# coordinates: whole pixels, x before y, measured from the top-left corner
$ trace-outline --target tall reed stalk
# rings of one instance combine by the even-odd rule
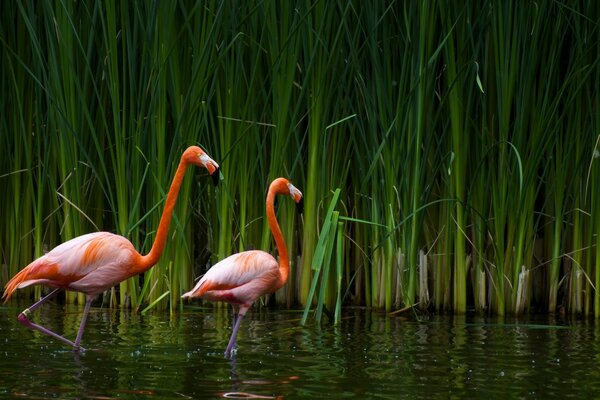
[[[0,230],[0,278],[3,283],[38,256],[62,242],[84,233],[103,229],[127,236],[141,253],[150,250],[169,185],[184,147],[199,143],[223,168],[219,188],[210,187],[204,171],[189,173],[182,186],[163,257],[154,268],[117,286],[103,297],[105,303],[145,312],[155,309],[183,310],[180,296],[212,264],[235,251],[257,248],[276,251],[264,215],[264,198],[271,179],[285,175],[304,192],[305,212],[299,219],[287,201],[276,209],[291,257],[292,272],[287,287],[265,300],[291,307],[302,304],[307,316],[341,318],[343,304],[359,304],[391,311],[415,306],[440,312],[514,314],[538,311],[600,315],[600,267],[598,205],[600,198],[598,156],[600,49],[600,9],[596,2],[571,3],[488,0],[481,3],[379,2],[366,5],[342,1],[248,2],[65,2],[40,3],[19,0],[0,4],[0,85],[3,116],[0,120],[0,142],[7,156],[0,160],[0,212],[6,224]],[[22,291],[24,296],[41,296],[39,288]],[[81,300],[70,294],[69,303]]]

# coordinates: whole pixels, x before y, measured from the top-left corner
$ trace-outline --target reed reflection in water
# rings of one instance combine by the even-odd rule
[[[256,396],[263,398],[486,398],[503,396],[545,398],[589,396],[600,392],[600,373],[597,367],[600,356],[600,326],[593,321],[569,321],[538,317],[503,320],[470,316],[428,316],[392,317],[360,309],[346,309],[341,325],[299,326],[300,313],[281,310],[255,310],[239,334],[237,356],[232,360],[224,360],[222,352],[229,338],[231,317],[227,309],[189,307],[180,315],[157,314],[142,316],[123,310],[92,308],[83,342],[92,350],[79,354],[49,338],[23,328],[15,319],[21,307],[0,307],[0,396],[31,398],[79,398],[83,397],[114,398],[144,397],[201,398]],[[72,337],[76,333],[81,313],[80,307],[51,304],[33,318]]]

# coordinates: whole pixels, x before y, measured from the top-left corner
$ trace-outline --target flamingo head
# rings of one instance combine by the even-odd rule
[[[269,191],[275,194],[279,194],[288,195],[293,199],[297,206],[298,211],[301,213],[303,212],[303,196],[302,192],[298,189],[291,183],[285,178],[280,177],[274,180],[273,181],[270,186]]]
[[[196,146],[190,146],[185,150],[183,157],[184,160],[189,163],[207,169],[213,180],[214,185],[217,186],[220,178],[220,170],[219,165],[204,152],[200,147]]]

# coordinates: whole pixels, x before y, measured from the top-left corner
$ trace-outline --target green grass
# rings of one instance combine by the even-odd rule
[[[142,254],[150,249],[167,191],[182,151],[190,144],[200,144],[222,167],[223,181],[214,189],[204,171],[188,173],[181,190],[163,257],[153,269],[105,293],[104,303],[145,312],[158,308],[181,311],[180,296],[208,266],[234,252],[249,249],[275,250],[265,217],[265,194],[271,179],[285,175],[304,193],[305,214],[298,218],[290,202],[277,203],[277,214],[290,251],[292,271],[288,285],[267,300],[289,307],[302,306],[308,315],[340,321],[343,305],[364,305],[390,311],[415,306],[433,311],[463,313],[470,309],[502,315],[537,311],[600,315],[599,182],[600,70],[600,7],[594,3],[488,1],[464,4],[392,1],[363,4],[343,1],[257,2],[66,2],[40,3],[28,1],[5,2],[0,6],[1,88],[0,141],[5,157],[0,158],[0,217],[0,280],[2,284],[32,260],[67,239],[98,229],[126,235]],[[40,296],[39,288],[22,290],[23,297]],[[82,300],[70,293],[68,302]]]

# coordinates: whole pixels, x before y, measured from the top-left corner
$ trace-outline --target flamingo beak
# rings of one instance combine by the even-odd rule
[[[213,160],[205,153],[200,155],[200,165],[208,170],[209,173],[212,177],[213,182],[214,186],[217,186],[220,179],[220,169],[218,164]]]
[[[216,167],[216,168],[211,175],[213,182],[213,183],[215,187],[219,185],[218,184],[220,179],[220,167]]]
[[[301,199],[296,203],[296,207],[299,214],[303,214],[304,205],[303,198],[299,198]]]
[[[302,194],[295,186],[288,182],[288,187],[289,193],[292,198],[296,203],[297,209],[300,214],[304,213],[303,212],[303,196]]]

